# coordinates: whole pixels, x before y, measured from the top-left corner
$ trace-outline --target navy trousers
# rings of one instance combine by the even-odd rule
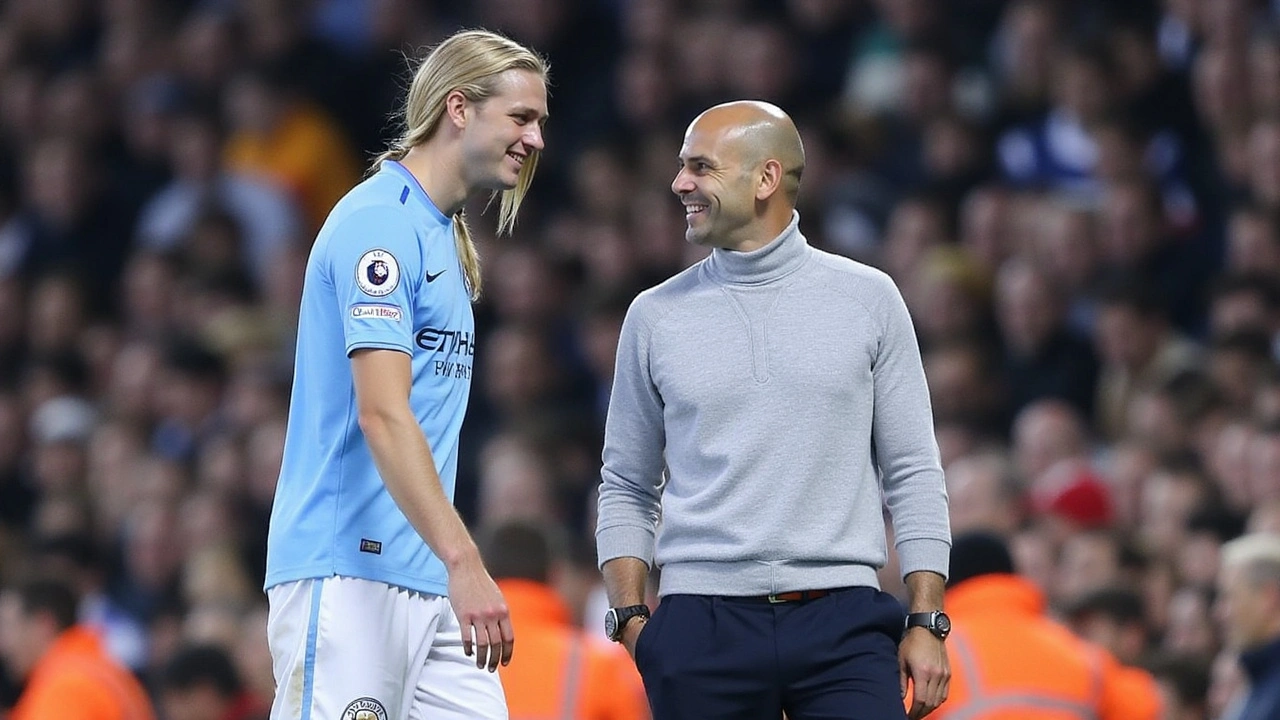
[[[905,711],[900,692],[897,649],[904,627],[904,607],[895,597],[867,586],[841,590],[817,599],[796,603],[770,604],[726,597],[675,595],[665,597],[637,639],[636,658],[655,720],[779,720],[784,709],[790,720],[905,720]]]

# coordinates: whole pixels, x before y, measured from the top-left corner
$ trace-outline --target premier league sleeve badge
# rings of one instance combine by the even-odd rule
[[[358,259],[356,270],[356,282],[361,291],[367,295],[374,297],[383,297],[393,292],[398,285],[400,278],[400,270],[398,262],[392,254],[382,249],[376,249],[367,252]]]

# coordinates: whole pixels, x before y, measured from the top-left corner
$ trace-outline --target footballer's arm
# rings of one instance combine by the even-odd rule
[[[499,661],[505,665],[510,661],[513,639],[508,610],[497,587],[485,569],[475,543],[443,489],[428,443],[408,404],[412,383],[411,356],[398,350],[358,349],[351,356],[359,423],[379,473],[390,495],[413,527],[445,565],[449,575],[449,599],[462,626],[464,649],[471,655],[471,629],[475,629],[477,664],[495,670]]]

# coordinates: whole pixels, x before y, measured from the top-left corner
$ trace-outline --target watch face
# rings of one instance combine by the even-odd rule
[[[935,624],[938,631],[944,634],[949,633],[951,629],[951,623],[947,615],[940,613],[936,616]]]
[[[617,614],[615,610],[611,609],[607,611],[605,618],[605,632],[607,637],[611,639],[616,639],[617,627]]]

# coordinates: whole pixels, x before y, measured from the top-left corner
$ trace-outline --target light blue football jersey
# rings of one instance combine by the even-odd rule
[[[446,595],[447,575],[444,566],[409,523],[384,486],[358,422],[350,356],[356,349],[375,348],[408,353],[413,360],[410,405],[427,439],[447,497],[454,497],[459,435],[469,394],[475,349],[474,317],[453,235],[452,221],[437,209],[408,170],[395,161],[384,161],[378,172],[350,191],[333,209],[319,233],[308,260],[300,311],[294,378],[282,466],[270,519],[265,587],[295,580],[339,575],[362,578],[433,594]]]

